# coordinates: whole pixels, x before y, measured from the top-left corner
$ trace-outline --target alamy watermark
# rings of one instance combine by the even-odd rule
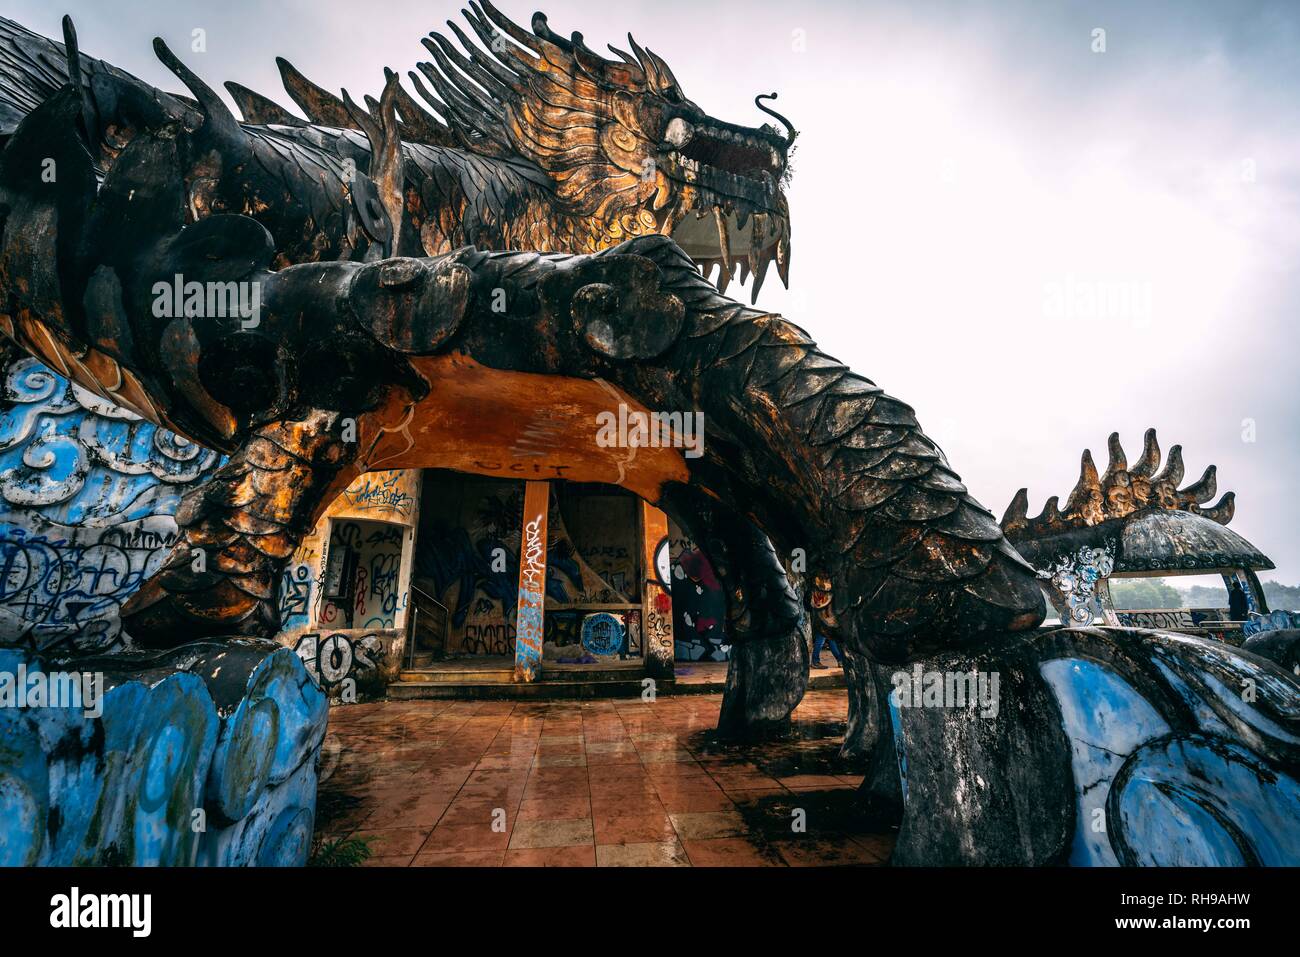
[[[702,411],[684,412],[646,412],[629,409],[626,403],[620,403],[617,413],[607,410],[596,414],[596,444],[602,448],[682,448],[686,458],[702,457],[704,445],[704,417]]]
[[[57,929],[100,928],[118,928],[130,930],[135,938],[149,937],[151,933],[152,895],[147,893],[125,893],[121,894],[81,892],[79,887],[73,886],[67,894],[56,894],[51,899],[50,926]]]
[[[98,672],[69,672],[30,670],[21,662],[14,672],[0,671],[0,708],[63,708],[82,711],[88,719],[102,716],[104,675]]]
[[[1152,321],[1154,310],[1154,292],[1151,282],[1102,279],[1093,280],[1068,275],[1063,280],[1044,283],[1043,313],[1046,318],[1059,321],[1097,321],[1114,320],[1131,322],[1135,327],[1143,328]]]
[[[244,330],[255,328],[260,324],[261,286],[260,281],[186,281],[182,274],[176,273],[171,281],[157,281],[152,288],[153,298],[152,312],[156,318],[238,318]]]
[[[999,711],[999,676],[998,672],[962,671],[925,671],[919,663],[910,671],[899,671],[890,676],[894,689],[891,693],[891,701],[897,708],[978,708],[980,717],[995,718]]]

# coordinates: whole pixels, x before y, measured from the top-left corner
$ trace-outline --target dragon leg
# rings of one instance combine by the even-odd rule
[[[678,487],[662,505],[706,549],[727,598],[727,632],[732,647],[718,730],[728,736],[743,737],[775,731],[788,726],[791,714],[806,692],[809,670],[806,621],[797,596],[768,538],[750,521],[713,500]]]
[[[894,735],[887,700],[891,690],[886,679],[886,671],[850,644],[841,649],[845,659],[844,671],[848,693],[848,721],[840,756],[858,763],[865,772],[858,792],[859,803],[867,818],[880,825],[896,825],[902,817],[903,803]]]

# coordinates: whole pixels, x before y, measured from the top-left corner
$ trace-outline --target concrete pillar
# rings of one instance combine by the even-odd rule
[[[1269,614],[1269,608],[1262,584],[1256,572],[1252,569],[1247,568],[1242,570],[1246,581],[1245,589],[1253,609],[1264,615]]]
[[[529,682],[538,680],[541,676],[544,639],[544,610],[546,583],[547,518],[550,487],[547,481],[526,481],[519,562],[520,567],[517,606],[514,681]]]
[[[1249,611],[1264,615],[1268,614],[1268,607],[1260,580],[1253,570],[1246,568],[1234,569],[1231,573],[1225,572],[1221,574],[1226,588],[1230,588],[1234,581],[1240,582],[1247,599]]]
[[[668,519],[663,512],[641,499],[641,525],[643,552],[644,584],[642,594],[643,645],[647,676],[656,679],[672,679],[674,672],[673,666],[674,658],[673,617],[671,594],[671,568],[668,539]]]

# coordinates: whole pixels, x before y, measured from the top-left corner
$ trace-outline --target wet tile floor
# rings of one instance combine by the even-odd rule
[[[837,755],[848,707],[843,690],[810,691],[796,712],[790,737],[744,746],[720,743],[713,732],[722,698],[717,694],[664,697],[652,704],[633,699],[562,702],[457,701],[390,702],[333,708],[324,752],[317,829],[322,838],[355,837],[369,840],[373,866],[807,866],[884,864],[892,848],[894,833],[874,833],[859,820],[853,798],[861,776]]]

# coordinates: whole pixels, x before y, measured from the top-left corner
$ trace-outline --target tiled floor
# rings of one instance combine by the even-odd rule
[[[317,829],[325,838],[352,836],[370,839],[373,866],[568,865],[572,866],[873,865],[886,861],[894,834],[869,833],[858,819],[852,795],[861,778],[837,754],[847,709],[843,691],[810,691],[795,714],[794,734],[788,739],[743,747],[719,743],[713,733],[722,696],[714,694],[666,697],[649,704],[637,699],[572,702],[440,701],[395,702],[334,708],[324,754]]]

